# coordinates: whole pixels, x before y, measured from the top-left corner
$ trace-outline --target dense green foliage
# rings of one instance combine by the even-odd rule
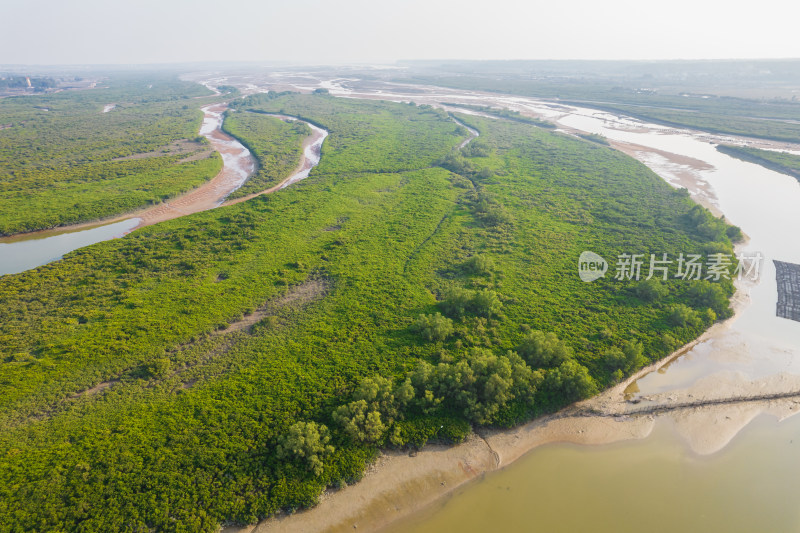
[[[453,321],[443,316],[439,313],[429,315],[421,314],[414,323],[414,329],[424,338],[429,341],[443,341],[453,333]]]
[[[742,160],[758,164],[772,170],[792,176],[800,181],[800,156],[785,152],[779,152],[748,147],[727,145],[718,145],[716,150]]]
[[[301,459],[305,461],[310,469],[318,476],[323,472],[323,459],[334,452],[335,448],[329,444],[330,439],[329,432],[326,426],[312,422],[299,421],[291,426],[286,434],[282,435],[278,440],[279,444],[276,448],[277,459]]]
[[[331,134],[322,147],[322,159],[315,174],[339,174],[343,172],[396,172],[429,168],[433,160],[448,153],[456,138],[463,138],[463,129],[450,121],[444,111],[426,106],[402,108],[383,102],[367,106],[357,101],[344,100],[321,94],[305,99],[290,95],[275,98],[273,93],[252,95],[230,106],[237,109],[273,112],[297,117],[325,128]],[[372,136],[371,143],[362,141]]]
[[[0,99],[0,123],[8,127],[0,128],[0,235],[29,231],[106,217],[158,202],[195,187],[213,177],[221,167],[221,159],[209,150],[204,139],[198,136],[202,115],[199,107],[210,100],[201,98],[209,92],[199,85],[164,77],[143,75],[133,78],[118,77],[108,81],[109,88],[54,93],[46,96],[23,96]],[[104,105],[117,104],[111,112],[103,112]]]
[[[235,198],[261,191],[277,184],[292,173],[301,161],[303,140],[311,133],[310,127],[301,122],[285,122],[277,118],[260,114],[242,112],[227,114],[223,124],[224,131],[235,137],[250,150],[258,162],[258,168],[255,174],[248,179],[242,187],[232,193],[228,198]]]
[[[312,505],[323,487],[356,481],[380,444],[421,446],[430,439],[460,441],[473,423],[507,426],[586,396],[698,335],[710,322],[709,308],[726,307],[732,284],[667,280],[653,301],[639,297],[635,281],[600,280],[585,284],[577,277],[577,257],[586,248],[610,258],[622,253],[698,253],[708,248],[731,250],[727,234],[693,210],[693,204],[642,165],[614,150],[517,122],[458,117],[479,131],[487,149],[468,157],[459,174],[435,165],[464,140],[463,129],[442,112],[408,105],[338,99],[325,95],[251,96],[240,107],[300,116],[329,129],[321,164],[302,182],[270,195],[150,227],[69,254],[61,261],[0,280],[0,498],[0,531],[116,530],[215,531],[221,521],[251,522],[280,510]],[[685,306],[700,319],[676,324],[670,316],[676,306]],[[242,318],[260,312],[248,327]]]

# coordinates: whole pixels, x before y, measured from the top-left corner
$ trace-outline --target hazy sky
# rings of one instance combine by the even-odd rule
[[[659,3],[642,0],[557,0],[539,1],[489,0],[415,0],[387,2],[382,0],[245,0],[230,2],[193,0],[0,0],[0,64],[162,63],[213,60],[327,62],[380,61],[424,58],[503,59],[623,59],[800,57],[797,27],[800,5],[795,0],[765,0],[745,2],[738,0],[671,0]]]

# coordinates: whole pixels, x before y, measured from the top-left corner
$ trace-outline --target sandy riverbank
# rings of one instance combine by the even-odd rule
[[[716,375],[699,380],[686,388],[631,399],[630,388],[636,381],[667,366],[699,345],[723,337],[746,307],[749,286],[741,283],[733,301],[734,317],[713,326],[697,339],[599,395],[550,415],[508,430],[484,430],[470,436],[466,442],[455,446],[431,445],[413,454],[396,450],[385,451],[357,484],[338,490],[326,491],[315,508],[290,515],[280,515],[252,526],[224,528],[224,533],[339,532],[357,530],[375,531],[386,527],[448,497],[457,489],[487,473],[506,467],[533,450],[546,444],[566,442],[587,445],[599,445],[650,436],[658,417],[668,417],[677,433],[682,436],[691,450],[699,454],[711,454],[725,447],[735,435],[760,413],[769,413],[781,420],[800,411],[800,376],[779,374],[753,381],[741,374]]]
[[[728,324],[721,323],[708,330],[703,336],[599,395],[555,413],[509,430],[493,430],[471,435],[464,443],[451,447],[436,445],[428,446],[413,455],[395,450],[385,451],[358,483],[340,490],[326,492],[316,507],[291,515],[282,515],[264,521],[255,526],[224,528],[225,533],[323,532],[376,531],[413,514],[446,497],[465,484],[489,472],[504,468],[538,447],[548,444],[566,442],[587,445],[597,445],[648,437],[655,426],[657,416],[668,416],[691,450],[699,454],[711,454],[725,447],[737,433],[759,414],[768,413],[781,420],[800,411],[800,376],[781,374],[758,380],[750,380],[738,374],[701,379],[686,389],[651,395],[634,402],[626,399],[626,389],[634,382],[649,373],[657,371],[697,345],[719,334]]]
[[[242,184],[243,178],[253,173],[256,167],[256,161],[245,148],[235,139],[221,130],[221,116],[227,108],[227,104],[221,103],[203,107],[205,120],[220,120],[213,129],[205,133],[213,149],[220,153],[224,162],[223,168],[214,178],[194,189],[162,203],[106,218],[50,229],[14,235],[2,239],[7,242],[15,242],[20,240],[37,239],[93,228],[131,219],[139,219],[139,223],[131,230],[214,208],[220,205],[228,194]]]

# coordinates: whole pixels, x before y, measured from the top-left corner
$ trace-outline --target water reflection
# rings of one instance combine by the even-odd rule
[[[570,444],[549,445],[536,450],[507,469],[487,475],[483,480],[464,489],[452,499],[388,530],[394,533],[427,533],[457,531],[464,533],[493,531],[516,532],[639,532],[714,531],[737,532],[800,530],[800,510],[795,503],[800,487],[800,416],[779,423],[771,416],[761,415],[723,451],[709,457],[699,456],[687,450],[671,428],[668,420],[660,421],[650,438],[643,442],[631,441],[602,446],[588,447]]]
[[[0,275],[19,273],[48,263],[61,258],[64,254],[88,245],[120,237],[130,232],[139,225],[140,219],[134,218],[86,229],[79,229],[67,232],[44,232],[37,234],[27,234],[4,239],[0,239]]]

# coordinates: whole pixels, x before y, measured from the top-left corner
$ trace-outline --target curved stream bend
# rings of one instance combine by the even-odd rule
[[[299,164],[291,175],[281,181],[277,184],[267,189],[225,202],[225,205],[233,205],[260,195],[269,194],[286,187],[307,177],[312,169],[319,164],[321,157],[321,149],[324,141],[328,135],[328,131],[320,127],[296,117],[288,115],[265,113],[257,113],[273,117],[286,121],[298,121],[306,124],[311,128],[312,134],[303,141],[303,156]]]

